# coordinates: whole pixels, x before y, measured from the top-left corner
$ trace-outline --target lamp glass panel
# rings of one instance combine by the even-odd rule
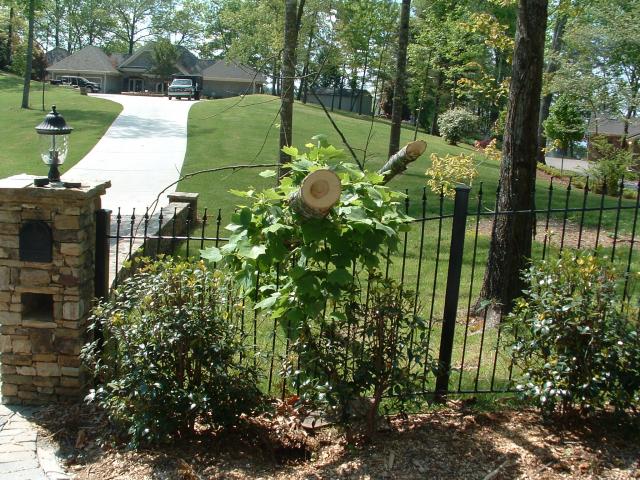
[[[59,165],[63,164],[68,154],[68,135],[44,135],[40,134],[40,150],[42,161],[48,165],[55,163]]]

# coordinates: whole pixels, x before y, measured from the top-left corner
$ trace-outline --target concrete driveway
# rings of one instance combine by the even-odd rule
[[[189,110],[195,102],[182,100],[169,100],[165,97],[143,97],[104,94],[95,96],[117,102],[123,105],[123,110],[102,138],[84,158],[62,176],[66,180],[111,180],[112,186],[103,198],[102,206],[112,210],[114,216],[120,206],[123,215],[130,215],[134,207],[137,215],[143,214],[146,207],[152,204],[161,190],[179,178],[187,146],[187,123]],[[166,194],[160,200],[161,206],[167,203]],[[176,191],[174,185],[166,193]],[[82,125],[73,125],[78,129]]]

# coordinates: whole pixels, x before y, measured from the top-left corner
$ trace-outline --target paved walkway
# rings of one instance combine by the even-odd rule
[[[95,96],[117,102],[123,105],[123,110],[103,137],[87,155],[62,177],[67,180],[110,180],[112,185],[103,198],[102,206],[115,212],[121,206],[123,214],[130,214],[134,207],[139,214],[156,199],[157,194],[169,184],[178,179],[183,164],[187,143],[187,122],[189,109],[196,102],[172,100],[162,97],[143,97],[105,94]],[[161,200],[161,205],[167,204],[165,195]],[[166,192],[175,191],[175,186]],[[82,125],[73,125],[79,129]]]
[[[20,407],[0,405],[0,480],[69,480],[69,476],[65,474],[59,465],[59,460],[56,456],[54,445],[39,436],[35,427],[28,420],[36,410],[29,407]]]
[[[546,164],[557,169],[562,169],[566,171],[570,171],[583,174],[587,172],[591,165],[589,161],[569,158],[565,158],[564,161],[561,158],[545,156]]]

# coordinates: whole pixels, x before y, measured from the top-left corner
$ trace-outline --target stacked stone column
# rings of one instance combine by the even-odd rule
[[[22,175],[0,180],[0,370],[2,402],[14,404],[41,404],[76,400],[81,397],[86,383],[79,358],[80,351],[87,338],[86,329],[94,292],[96,234],[95,229],[96,210],[100,208],[100,196],[104,194],[110,183],[83,184],[80,188],[69,189],[33,186],[31,177]],[[20,233],[26,222],[38,221],[49,226],[51,233],[51,262],[21,260]]]

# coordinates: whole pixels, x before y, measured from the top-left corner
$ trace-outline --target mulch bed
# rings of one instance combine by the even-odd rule
[[[622,419],[610,414],[585,419],[580,417],[546,419],[534,410],[478,411],[468,407],[468,402],[458,401],[430,413],[391,418],[382,425],[375,438],[366,442],[354,434],[347,443],[345,433],[334,427],[325,427],[314,432],[303,430],[296,418],[285,413],[248,419],[236,431],[221,433],[203,432],[195,437],[178,441],[173,446],[133,452],[113,441],[112,432],[104,413],[92,407],[76,405],[64,410],[53,408],[41,412],[38,422],[43,434],[54,437],[61,445],[69,472],[79,479],[168,479],[397,479],[640,479],[640,419]]]

